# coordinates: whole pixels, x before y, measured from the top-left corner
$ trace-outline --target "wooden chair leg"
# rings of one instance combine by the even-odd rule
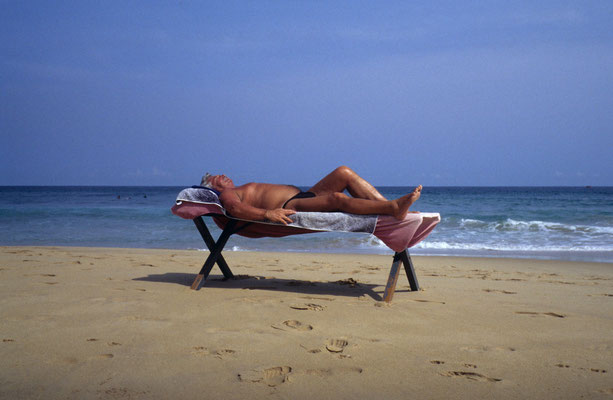
[[[388,303],[392,301],[399,275],[400,267],[401,262],[404,266],[405,270],[412,291],[419,291],[419,286],[412,262],[408,250],[405,249],[404,251],[395,253],[390,273],[384,294],[383,300]]]
[[[202,217],[198,217],[193,220],[200,234],[208,249],[212,252],[216,244]],[[234,276],[224,258],[222,254],[220,254],[217,260],[217,264],[222,272],[225,278],[228,279],[233,278]]]
[[[407,249],[400,253],[400,258],[402,259],[407,277],[409,281],[410,287],[412,291],[419,291],[420,289],[416,274],[413,265],[410,255]]]
[[[386,286],[383,299],[386,303],[390,303],[394,295],[397,282],[399,276],[400,266],[401,260],[395,256],[393,261],[388,280]]]
[[[208,276],[213,266],[220,259],[221,253],[229,238],[235,231],[234,229],[237,222],[236,220],[230,220],[217,241],[210,249],[210,253],[196,278],[191,286],[191,290],[198,290],[203,282]],[[225,267],[228,267],[224,260]],[[229,267],[227,269],[229,272]]]

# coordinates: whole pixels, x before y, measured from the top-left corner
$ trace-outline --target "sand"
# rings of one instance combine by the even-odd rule
[[[238,280],[223,281],[217,267],[199,292],[188,289],[207,253],[194,251],[49,247],[2,247],[0,253],[0,397],[4,399],[325,399],[458,399],[497,398],[613,399],[613,264],[504,259],[437,257],[413,257],[422,291],[411,293],[403,271],[391,306],[381,302],[392,256],[228,252],[224,254]]]

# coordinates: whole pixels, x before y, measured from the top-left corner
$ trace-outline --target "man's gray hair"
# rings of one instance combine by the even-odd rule
[[[208,188],[212,188],[211,180],[213,177],[214,176],[207,172],[202,178],[200,186],[206,187]]]

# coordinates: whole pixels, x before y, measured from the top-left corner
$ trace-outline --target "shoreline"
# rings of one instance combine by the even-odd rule
[[[0,246],[0,381],[0,398],[98,399],[103,398],[197,398],[206,393],[209,398],[368,398],[372,397],[405,398],[408,392],[419,398],[573,398],[606,399],[612,396],[613,348],[611,311],[613,299],[613,264],[603,263],[524,259],[412,256],[422,291],[411,292],[403,270],[391,305],[380,302],[393,257],[385,255],[302,253],[227,252],[223,254],[238,279],[223,281],[217,266],[199,292],[188,288],[207,256],[204,251],[186,250],[72,247]]]
[[[504,255],[487,255],[432,253],[428,253],[426,249],[419,249],[416,254],[414,250],[408,249],[412,258],[417,257],[430,258],[428,257],[447,258],[487,259],[496,260],[503,259],[516,260],[543,261],[597,264],[609,264],[613,265],[613,261],[558,258],[528,254],[524,256],[516,254]],[[282,251],[278,250],[256,250],[239,248],[234,250],[232,246],[226,246],[222,253],[268,253],[291,254],[331,255],[354,256],[373,256],[390,257],[394,255],[390,249],[388,254],[361,251],[349,252],[340,251],[336,252],[317,251],[316,249],[306,249],[302,250],[290,249]],[[95,249],[120,250],[182,251],[208,252],[204,247],[204,242],[202,248],[190,248],[186,249],[168,248],[132,247],[95,246],[61,245],[0,245],[0,249],[9,248],[75,249]],[[561,253],[561,251],[550,251],[553,253]]]

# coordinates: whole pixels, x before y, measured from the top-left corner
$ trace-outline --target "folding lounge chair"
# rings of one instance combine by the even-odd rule
[[[198,290],[216,262],[226,279],[234,277],[221,252],[232,234],[253,238],[266,237],[281,237],[291,235],[322,232],[326,231],[359,232],[373,234],[385,243],[395,253],[383,300],[387,302],[392,301],[402,262],[412,291],[419,291],[419,285],[408,249],[424,239],[440,221],[440,215],[436,213],[410,213],[400,221],[391,216],[375,215],[358,215],[336,212],[298,212],[290,216],[293,222],[287,225],[257,221],[249,221],[237,219],[229,215],[223,207],[215,190],[198,186],[181,190],[171,211],[182,218],[193,220],[210,252],[204,264],[190,289]],[[210,215],[222,232],[217,241],[213,239],[202,217]]]

